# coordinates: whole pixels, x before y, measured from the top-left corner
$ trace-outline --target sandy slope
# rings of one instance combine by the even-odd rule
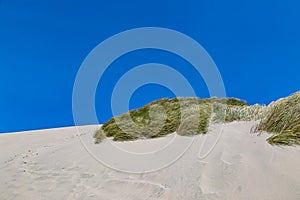
[[[126,142],[113,142],[107,140],[97,145],[93,144],[91,135],[98,126],[75,127],[0,135],[0,172],[1,176],[0,185],[0,199],[102,199],[106,200],[115,199],[188,199],[273,199],[300,199],[300,147],[281,147],[269,145],[265,140],[268,134],[256,135],[249,130],[256,122],[235,122],[224,126],[216,125],[211,126],[208,134],[204,136],[196,136],[190,147],[176,162],[172,163],[175,154],[179,155],[182,151],[181,147],[190,144],[193,138],[189,137],[181,137],[173,134],[164,138]],[[146,172],[157,169],[164,163],[171,163],[171,165],[150,173]],[[143,172],[145,173],[128,173],[114,170],[105,165],[125,171]],[[209,151],[217,139],[219,140],[210,153]],[[115,149],[123,149],[124,155]],[[218,136],[221,129],[223,134]],[[99,161],[104,161],[103,165]]]

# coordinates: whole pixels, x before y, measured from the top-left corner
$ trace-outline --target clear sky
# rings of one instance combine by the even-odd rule
[[[296,0],[254,0],[250,1],[232,0],[223,1],[209,0],[187,0],[183,1],[171,0],[166,1],[162,0],[143,1],[139,0],[108,0],[0,0],[0,132],[6,132],[66,126],[73,125],[72,110],[72,90],[76,74],[83,60],[93,48],[108,37],[125,30],[134,28],[151,26],[168,28],[176,30],[188,35],[200,43],[209,53],[217,65],[225,83],[227,96],[244,99],[252,104],[256,103],[267,104],[274,100],[300,90],[300,2]],[[97,91],[96,100],[100,123],[108,120],[111,116],[109,96],[113,85],[121,74],[132,67],[141,64],[151,62],[163,63],[178,69],[183,66],[188,66],[188,63],[174,55],[156,50],[140,50],[121,57],[112,64],[103,80],[106,86],[105,90]],[[141,88],[134,94],[130,103],[130,108],[136,108],[155,99],[163,97],[172,97],[172,93],[168,89],[153,85],[148,85]],[[202,98],[208,95],[204,83],[199,83],[198,93]],[[183,73],[187,76],[193,77],[193,71],[187,68]],[[124,66],[124,71],[116,70],[117,66]],[[200,80],[191,77],[191,81]]]

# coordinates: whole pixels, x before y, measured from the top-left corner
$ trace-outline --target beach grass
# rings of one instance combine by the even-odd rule
[[[96,142],[101,142],[104,137],[113,137],[113,140],[118,141],[123,141],[134,140],[144,138],[152,138],[161,137],[174,132],[180,135],[185,135],[187,136],[199,134],[204,134],[207,132],[216,104],[224,105],[224,108],[229,107],[239,107],[250,106],[244,101],[233,98],[224,99],[210,98],[205,99],[193,98],[176,98],[170,99],[164,98],[148,104],[139,109],[132,110],[122,115],[114,117],[107,122],[103,124],[102,128],[95,133]],[[220,121],[225,121],[220,118],[224,118],[226,117],[219,114],[218,117]]]
[[[161,137],[175,132],[180,135],[188,136],[207,133],[208,128],[211,123],[224,123],[236,121],[260,121],[255,131],[264,131],[275,134],[267,139],[270,144],[283,144],[285,145],[300,144],[300,92],[288,97],[280,99],[267,106],[258,104],[250,105],[245,101],[234,98],[209,98],[205,99],[193,98],[177,98],[169,99],[165,98],[154,101],[138,109],[132,110],[122,115],[115,117],[104,123],[100,130],[96,131],[95,138],[97,143],[101,142],[106,137],[112,137],[116,141],[125,141],[146,138],[152,138]]]
[[[264,131],[276,134],[267,140],[272,144],[285,144],[289,145],[294,144],[300,144],[300,91],[288,97],[280,99],[270,104],[265,118],[261,120],[259,124],[256,129],[259,131]]]

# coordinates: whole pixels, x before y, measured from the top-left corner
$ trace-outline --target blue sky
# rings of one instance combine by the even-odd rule
[[[295,0],[234,1],[196,0],[191,1],[161,0],[144,1],[136,0],[127,1],[77,0],[0,0],[0,125],[0,132],[6,132],[66,126],[73,125],[72,110],[72,90],[76,74],[83,60],[93,48],[108,37],[125,30],[140,27],[154,26],[174,29],[190,36],[200,43],[209,53],[217,65],[225,84],[227,96],[236,97],[247,100],[251,104],[256,103],[267,104],[273,100],[286,96],[300,89],[300,53],[299,49],[300,41],[300,2]],[[100,122],[108,120],[111,116],[109,96],[113,85],[120,75],[136,65],[151,62],[163,63],[178,69],[187,66],[183,72],[192,82],[199,81],[199,77],[194,77],[193,72],[185,61],[169,53],[156,50],[144,50],[130,53],[121,57],[112,64],[103,79],[106,89],[97,92],[96,99],[97,112]],[[139,89],[133,96],[130,103],[130,108],[135,108],[153,100],[163,97],[172,97],[172,93],[168,89],[155,85],[148,85]],[[208,96],[205,85],[200,80],[197,94],[202,97]],[[115,70],[119,66],[125,66],[123,71]]]

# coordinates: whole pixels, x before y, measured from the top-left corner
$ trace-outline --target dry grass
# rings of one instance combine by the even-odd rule
[[[258,104],[251,106],[248,105],[240,106],[225,105],[221,103],[216,103],[212,106],[214,106],[214,114],[212,120],[215,123],[225,122],[242,121],[255,121],[263,119],[268,108],[265,106],[258,105]]]

